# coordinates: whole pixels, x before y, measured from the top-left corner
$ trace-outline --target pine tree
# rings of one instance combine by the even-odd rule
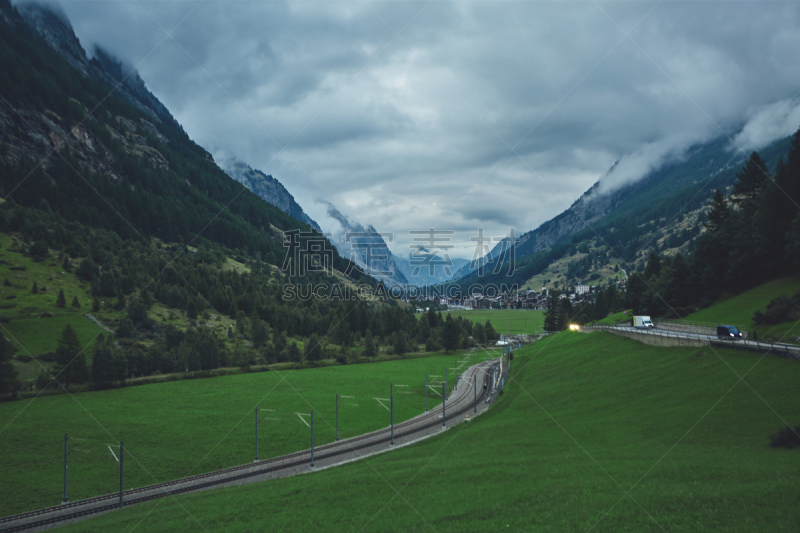
[[[36,282],[34,281],[31,291],[32,294],[38,294],[39,292],[38,286]]]
[[[661,271],[661,265],[660,260],[658,256],[655,252],[651,252],[646,265],[644,272],[644,277],[648,280],[652,280],[658,277]]]
[[[92,360],[92,381],[96,388],[104,388],[110,386],[114,381],[116,376],[113,346],[109,343],[97,342]]]
[[[296,342],[292,341],[288,346],[286,350],[288,360],[294,362],[299,362],[301,359],[299,350],[297,346]]]
[[[71,301],[71,306],[76,309],[78,309],[80,308],[80,304],[78,298],[77,300],[77,296],[74,296],[72,302]]]
[[[445,349],[445,353],[449,353],[449,350],[457,348],[459,337],[459,332],[457,323],[453,319],[449,313],[445,319],[442,337],[443,345]]]
[[[71,325],[67,324],[61,334],[57,342],[57,347],[55,353],[55,358],[59,372],[67,390],[70,382],[79,383],[85,381],[87,377],[86,363],[84,354],[80,350],[80,342],[74,330]]]
[[[322,359],[322,348],[319,339],[315,333],[311,335],[311,336],[305,346],[305,356],[306,360],[311,361],[317,361]]]
[[[393,344],[393,348],[396,355],[404,355],[407,351],[407,338],[405,332],[401,331],[398,331],[395,336]]]
[[[62,269],[67,272],[71,271],[70,270],[70,266],[69,257],[65,252],[64,257],[62,264]]]
[[[376,346],[375,345],[371,331],[368,329],[366,330],[365,341],[364,356],[370,358],[375,357],[377,354]]]
[[[259,347],[263,345],[267,340],[269,335],[266,324],[262,320],[258,319],[254,319],[251,333],[251,341],[255,347]]]
[[[550,332],[558,331],[560,329],[558,304],[559,292],[555,290],[550,290],[544,320],[544,330]]]
[[[56,306],[60,308],[65,308],[66,304],[66,301],[63,289],[60,289],[57,297]]]
[[[730,209],[727,204],[726,200],[721,190],[717,189],[711,203],[711,208],[707,216],[708,221],[705,225],[712,233],[718,231],[730,217]]]
[[[737,179],[733,186],[733,194],[743,196],[745,206],[752,205],[764,187],[769,177],[767,164],[763,160],[758,153],[754,151],[744,166],[737,175]]]
[[[500,336],[493,327],[489,319],[487,319],[484,325],[484,331],[486,338],[487,342],[492,342],[498,340]]]
[[[799,212],[792,222],[791,229],[786,234],[786,244],[785,251],[787,264],[791,266],[796,271],[800,271],[800,214]]]
[[[92,312],[98,312],[101,308],[101,304],[99,298],[95,296],[92,303],[92,309],[91,307]]]
[[[482,324],[476,323],[473,328],[473,337],[476,343],[480,345],[485,345],[487,341],[485,330]]]
[[[14,350],[13,345],[0,334],[0,395],[16,391],[18,386],[17,375],[11,360]]]

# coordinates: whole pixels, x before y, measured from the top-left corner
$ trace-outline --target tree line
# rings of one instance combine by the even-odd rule
[[[664,257],[651,253],[643,273],[630,274],[625,303],[634,313],[679,318],[698,308],[705,307],[725,293],[735,294],[775,278],[800,272],[800,148],[800,130],[793,135],[786,159],[781,158],[772,174],[758,153],[754,151],[739,172],[729,194],[717,188],[710,203],[706,217],[705,229],[688,258],[680,254]]]

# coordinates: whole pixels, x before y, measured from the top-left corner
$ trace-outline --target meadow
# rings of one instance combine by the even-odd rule
[[[705,309],[700,310],[688,316],[686,320],[722,324],[732,324],[740,326],[751,332],[756,332],[760,340],[770,340],[775,342],[796,343],[800,342],[800,325],[794,319],[780,324],[754,326],[752,319],[753,313],[758,310],[764,312],[770,301],[779,296],[785,296],[790,297],[800,290],[800,278],[781,278],[761,285],[732,297],[726,297],[721,299]]]
[[[514,335],[523,334],[533,335],[542,331],[544,320],[544,311],[532,310],[452,310],[441,313],[445,316],[449,314],[455,317],[462,317],[476,323],[484,324],[486,320],[490,320],[493,327],[499,333]],[[421,313],[417,316],[425,314]]]
[[[800,512],[797,505],[800,449],[788,450],[769,447],[769,436],[788,423],[799,424],[800,397],[795,393],[800,363],[758,354],[703,348],[659,348],[600,332],[590,334],[563,332],[516,351],[505,392],[487,413],[421,443],[325,471],[245,486],[199,493],[132,507],[63,528],[67,531],[139,530],[144,531],[206,530],[245,531],[436,531],[440,532],[525,531],[548,532],[776,531],[800,531]]]
[[[81,281],[74,274],[64,271],[56,256],[37,262],[25,254],[22,247],[8,234],[0,233],[0,297],[0,332],[16,346],[17,354],[26,359],[55,351],[58,339],[67,323],[72,326],[85,350],[87,361],[91,361],[95,339],[100,333],[108,334],[84,315],[90,313],[103,322],[109,321],[119,313],[109,308],[91,313],[92,300],[89,291],[89,284]],[[49,362],[15,360],[13,364],[22,381],[35,379],[42,369],[53,367]],[[60,289],[64,291],[66,303],[64,308],[56,307],[56,301]],[[72,307],[73,298],[78,298],[79,308]],[[37,286],[37,294],[31,293],[34,282]]]
[[[249,462],[254,459],[255,407],[263,409],[259,426],[259,456],[263,459],[310,447],[309,412],[315,411],[315,437],[317,446],[335,440],[335,394],[340,394],[340,439],[389,426],[390,383],[394,383],[395,422],[404,420],[425,412],[425,375],[429,373],[429,407],[439,404],[446,367],[450,389],[454,384],[461,353],[368,364],[348,365],[290,371],[276,371],[177,381],[110,390],[44,397],[0,404],[0,466],[4,482],[0,497],[0,517],[61,502],[64,434],[70,434],[69,498],[73,500],[109,493],[118,489],[117,444],[125,441],[126,488],[140,486]],[[468,353],[464,364],[487,357],[486,352]]]

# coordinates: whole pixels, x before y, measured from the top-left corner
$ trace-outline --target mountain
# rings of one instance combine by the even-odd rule
[[[409,283],[383,237],[372,225],[366,227],[344,215],[332,204],[328,204],[328,215],[339,223],[339,228],[331,233],[330,240],[341,256],[353,262],[367,274],[387,285],[403,285]]]
[[[419,287],[433,285],[454,279],[460,270],[469,266],[470,261],[466,259],[449,257],[440,251],[428,259],[432,253],[423,247],[416,251],[410,251],[407,258],[394,256],[395,263],[399,269],[410,283]],[[433,269],[433,275],[431,275],[431,265]]]
[[[27,3],[19,5],[19,13],[30,28],[38,34],[71,65],[83,74],[98,80],[146,114],[150,120],[158,124],[163,123],[183,131],[181,127],[164,105],[147,89],[143,80],[133,68],[125,65],[100,47],[94,46],[94,57],[90,60],[76,35],[66,15],[54,6],[34,3]]]
[[[20,206],[42,209],[89,228],[111,229],[122,239],[159,239],[167,244],[180,242],[232,249],[259,257],[274,265],[285,264],[284,231],[310,226],[246,191],[217,166],[209,152],[192,141],[163,104],[146,87],[139,74],[100,49],[90,61],[66,17],[48,7],[27,3],[18,11],[6,0],[0,0],[0,121],[0,187],[5,197]],[[338,270],[351,270],[348,262],[335,254],[334,261]],[[353,273],[354,279],[361,279],[360,273]]]
[[[245,163],[235,158],[231,158],[222,162],[221,166],[230,177],[242,184],[259,197],[299,220],[304,222],[321,233],[322,231],[319,225],[307,215],[293,197],[280,182],[271,176],[251,167]]]
[[[478,281],[484,283],[513,282],[522,284],[544,271],[547,266],[567,255],[574,255],[577,248],[602,249],[602,262],[609,265],[611,261],[629,271],[642,269],[650,251],[688,252],[697,241],[708,204],[715,189],[729,190],[748,155],[732,151],[729,136],[722,136],[707,143],[693,147],[681,160],[663,166],[637,181],[607,193],[600,192],[600,182],[594,184],[564,212],[519,237],[515,252],[514,274],[493,273],[497,261],[508,262],[508,257],[503,257],[502,248],[508,241],[500,242],[492,251],[492,258],[486,261],[483,277],[467,266],[458,273],[461,286]],[[770,169],[774,170],[780,158],[787,155],[791,137],[778,140],[758,151]],[[506,272],[506,267],[495,269]]]

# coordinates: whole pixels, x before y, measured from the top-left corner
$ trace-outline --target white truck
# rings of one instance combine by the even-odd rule
[[[646,329],[655,327],[649,316],[633,316],[633,326],[636,328],[641,328]]]

